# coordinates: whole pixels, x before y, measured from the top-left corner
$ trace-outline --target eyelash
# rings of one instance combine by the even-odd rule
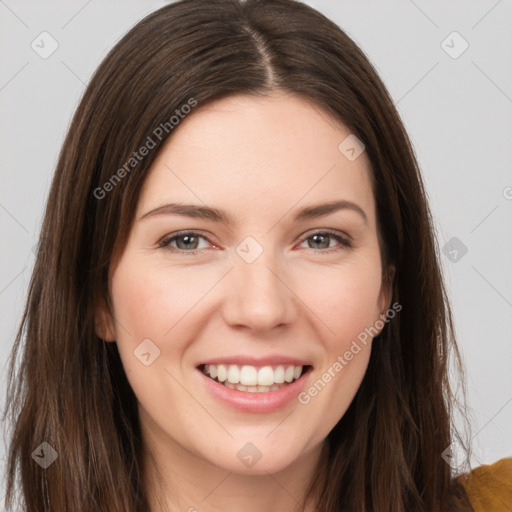
[[[336,252],[343,250],[347,250],[352,248],[352,242],[347,238],[332,230],[326,229],[327,230],[318,231],[310,234],[299,242],[302,243],[316,235],[327,235],[337,240],[341,245],[341,247],[326,249],[312,249],[310,250],[324,254]],[[169,248],[170,243],[179,238],[186,236],[191,236],[203,238],[209,242],[208,238],[203,235],[199,232],[191,231],[182,231],[163,238],[158,244],[158,247],[178,254],[195,255],[202,249],[191,251],[186,251],[174,248]]]

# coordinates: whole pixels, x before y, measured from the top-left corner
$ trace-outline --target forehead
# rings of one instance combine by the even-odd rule
[[[302,206],[323,201],[345,200],[355,202],[365,210],[371,224],[375,213],[370,177],[371,167],[365,152],[351,162],[338,147],[350,134],[350,130],[339,121],[332,118],[318,106],[298,96],[279,93],[264,97],[241,95],[232,96],[197,107],[177,125],[155,160],[146,179],[139,201],[138,214],[167,202],[201,203],[235,212],[239,216],[281,215],[295,205]]]

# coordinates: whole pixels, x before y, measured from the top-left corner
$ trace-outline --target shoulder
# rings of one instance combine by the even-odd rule
[[[468,497],[475,512],[508,512],[512,510],[512,457],[508,457],[499,460],[492,464],[480,466],[470,471],[457,477],[457,483],[461,485],[465,490]]]

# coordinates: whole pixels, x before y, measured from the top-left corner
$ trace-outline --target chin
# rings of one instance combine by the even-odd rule
[[[216,466],[235,473],[247,475],[266,475],[269,473],[276,473],[297,462],[302,453],[297,450],[297,444],[289,439],[286,443],[282,443],[280,447],[275,447],[273,442],[265,441],[263,437],[260,441],[245,441],[231,440],[229,444],[224,444],[221,452],[217,451],[214,453],[205,453],[206,459]]]

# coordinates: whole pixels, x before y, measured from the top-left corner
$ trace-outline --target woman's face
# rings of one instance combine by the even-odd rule
[[[234,96],[198,108],[182,121],[155,161],[143,186],[128,241],[110,277],[114,319],[100,332],[103,337],[116,340],[127,377],[138,400],[143,436],[156,453],[175,457],[177,452],[237,473],[277,472],[317,449],[348,408],[364,376],[371,351],[371,336],[382,329],[390,297],[381,286],[381,264],[376,227],[376,211],[370,183],[370,164],[365,153],[350,150],[349,131],[297,96],[275,95],[270,97]],[[347,207],[331,209],[319,206],[345,200]]]

